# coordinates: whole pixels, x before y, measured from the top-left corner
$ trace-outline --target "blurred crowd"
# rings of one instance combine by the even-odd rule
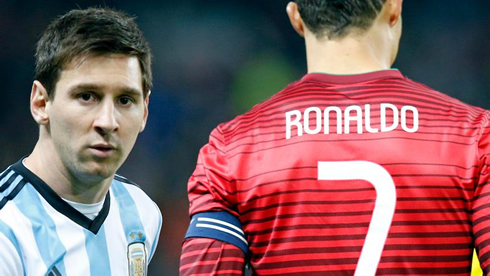
[[[180,246],[189,221],[186,191],[187,180],[194,169],[199,148],[206,143],[210,131],[218,124],[228,120],[263,100],[305,74],[306,66],[303,41],[289,25],[285,10],[287,0],[266,1],[262,0],[236,1],[215,0],[203,1],[192,0],[170,1],[89,0],[69,1],[0,0],[0,81],[2,89],[0,100],[0,170],[30,153],[38,137],[38,129],[29,112],[29,96],[33,79],[35,43],[46,26],[55,17],[77,7],[106,6],[117,8],[137,17],[137,21],[149,41],[154,57],[154,87],[150,100],[150,116],[146,130],[141,135],[132,153],[119,173],[139,184],[158,204],[164,216],[164,223],[157,252],[150,266],[150,275],[178,275]],[[490,3],[484,0],[459,1],[453,0],[406,0],[404,5],[403,17],[404,25],[399,55],[394,67],[410,78],[471,104],[490,109]]]

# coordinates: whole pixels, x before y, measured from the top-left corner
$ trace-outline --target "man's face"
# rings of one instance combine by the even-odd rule
[[[146,122],[148,111],[148,101],[143,97],[141,70],[137,58],[123,55],[108,55],[104,56],[95,56],[73,60],[61,73],[58,81],[53,99],[47,102],[46,111],[49,118],[48,129],[62,167],[72,176],[83,182],[100,181],[112,176],[128,156],[136,140],[138,133],[142,131]]]

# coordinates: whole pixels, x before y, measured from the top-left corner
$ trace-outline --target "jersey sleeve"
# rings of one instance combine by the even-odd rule
[[[475,245],[484,275],[490,275],[490,126],[487,113],[487,122],[480,132],[482,133],[478,142],[478,170],[475,176],[478,180],[476,187],[472,204],[472,215],[473,233],[475,240]]]
[[[151,226],[152,231],[151,236],[153,236],[154,237],[151,248],[149,258],[149,262],[150,262],[154,255],[159,239],[163,220],[161,212],[155,202],[154,205],[156,210],[155,215],[156,218]]]
[[[0,275],[24,275],[24,271],[20,254],[20,251],[16,239],[13,235],[10,235],[8,231],[3,231],[5,230],[3,226],[1,220],[0,222]]]
[[[225,145],[225,139],[219,128],[215,128],[210,136],[209,143],[204,146],[200,151],[196,168],[189,180],[188,185],[188,194],[190,206],[190,215],[202,212],[217,211],[225,211],[237,217],[239,217],[234,207],[236,202],[236,194],[235,183],[229,174],[229,167]]]
[[[217,240],[205,238],[191,238],[184,241],[180,263],[180,276],[201,275],[242,275],[244,266],[244,252],[233,245]]]
[[[224,136],[218,127],[211,133],[209,141],[200,151],[196,168],[188,183],[188,191],[191,221],[183,246],[181,260],[181,275],[194,275],[200,273],[204,275],[242,275],[246,255],[248,251],[248,244],[240,222],[238,213],[235,208],[236,198],[235,183],[230,175]]]

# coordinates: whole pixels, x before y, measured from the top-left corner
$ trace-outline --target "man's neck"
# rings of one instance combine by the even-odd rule
[[[103,180],[98,182],[92,182],[88,183],[81,181],[71,174],[68,169],[64,166],[56,152],[54,146],[50,143],[38,141],[33,151],[23,162],[26,167],[41,179],[62,198],[76,202],[90,204],[102,201],[105,196],[106,195],[112,181],[112,178]]]
[[[308,69],[308,73],[319,72],[334,74],[357,74],[375,71],[390,69],[393,61],[393,50],[389,41],[374,31],[368,31],[364,36],[348,36],[342,39],[328,40],[327,38],[318,40],[312,33],[306,33],[306,46]]]

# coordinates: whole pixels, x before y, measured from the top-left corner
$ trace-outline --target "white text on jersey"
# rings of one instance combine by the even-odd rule
[[[310,134],[320,134],[323,130],[323,134],[329,134],[331,123],[336,125],[336,134],[349,134],[351,131],[351,125],[355,127],[357,134],[361,134],[364,132],[370,133],[387,132],[395,130],[400,125],[401,129],[407,132],[412,133],[417,132],[419,125],[419,114],[416,107],[408,105],[402,106],[400,110],[396,105],[385,103],[380,103],[379,108],[379,127],[375,127],[371,125],[372,116],[371,115],[371,104],[365,104],[364,109],[358,105],[347,106],[342,113],[341,107],[335,106],[329,106],[322,110],[318,107],[308,107],[302,112],[298,110],[294,110],[286,112],[286,139],[290,139],[292,134],[292,129],[297,129],[297,135],[302,137],[303,133]],[[334,116],[335,120],[330,120],[331,113]]]

